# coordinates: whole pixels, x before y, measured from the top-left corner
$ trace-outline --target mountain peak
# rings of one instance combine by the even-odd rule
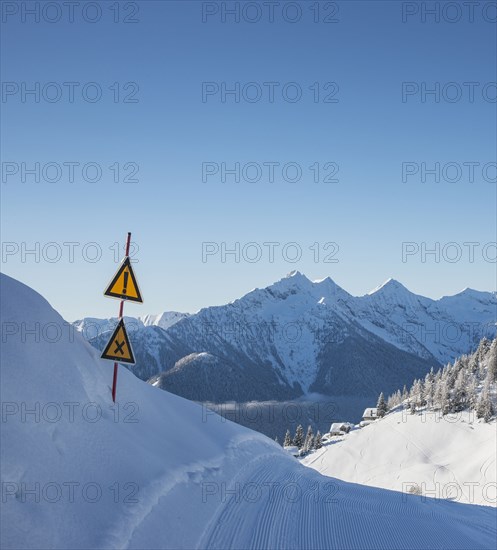
[[[467,287],[462,290],[456,294],[452,296],[443,296],[442,300],[449,298],[464,297],[470,298],[478,300],[490,299],[490,300],[496,296],[496,292],[481,291],[471,288]]]
[[[471,295],[486,294],[485,292],[474,289],[469,287],[466,287],[456,294],[457,295],[462,295],[460,294]]]
[[[301,273],[300,271],[296,270],[292,270],[284,277],[285,279],[294,278],[299,279],[297,278],[302,278],[308,280],[306,276]]]
[[[383,283],[368,293],[368,295],[372,295],[378,292],[386,293],[385,292],[391,293],[399,291],[410,292],[406,287],[396,280],[392,278],[389,278]]]
[[[300,287],[305,288],[312,285],[312,282],[303,274],[297,270],[293,270],[275,284],[281,285],[285,288],[289,286],[293,287],[296,286]]]
[[[337,299],[347,300],[353,298],[329,277],[316,280],[312,280],[297,270],[294,270],[278,281],[266,288],[275,291],[286,297],[289,293],[294,294],[298,293],[303,297],[302,299],[314,304],[318,303],[327,304],[335,303]]]
[[[321,279],[317,279],[313,281],[313,283],[318,284],[326,284],[333,283],[335,286],[336,284],[331,277],[327,276],[327,277]]]

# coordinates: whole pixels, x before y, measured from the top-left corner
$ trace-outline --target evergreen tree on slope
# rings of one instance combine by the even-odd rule
[[[377,404],[377,414],[380,418],[384,417],[387,411],[387,408],[383,393],[384,392],[381,392],[378,399]]]

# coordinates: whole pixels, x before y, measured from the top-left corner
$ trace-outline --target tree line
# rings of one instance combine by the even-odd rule
[[[312,450],[316,450],[322,448],[322,436],[319,429],[315,435],[312,428],[309,424],[305,437],[303,427],[300,423],[296,429],[295,435],[292,437],[289,429],[287,429],[282,447],[294,446],[298,448],[300,457],[308,453]],[[277,437],[276,440],[278,442]]]
[[[495,393],[497,378],[497,337],[492,342],[485,338],[480,343],[475,353],[458,358],[453,364],[449,363],[435,373],[433,367],[424,379],[416,379],[410,388],[404,387],[401,393],[400,389],[389,397],[385,403],[382,393],[378,400],[378,416],[383,416],[387,411],[403,403],[414,414],[418,408],[425,407],[441,411],[443,415],[460,412],[464,410],[475,410],[477,417],[487,422],[496,414]]]

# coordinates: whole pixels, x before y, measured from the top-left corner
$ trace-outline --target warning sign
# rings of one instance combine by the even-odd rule
[[[104,295],[109,297],[142,303],[143,301],[135,275],[133,271],[129,256],[126,256],[118,270],[105,291]]]
[[[121,319],[115,329],[107,345],[102,353],[101,358],[108,359],[123,363],[135,364],[135,361],[132,349],[125,327],[123,319]]]

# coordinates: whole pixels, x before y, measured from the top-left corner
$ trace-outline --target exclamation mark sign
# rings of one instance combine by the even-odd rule
[[[124,271],[124,280],[122,293],[125,294],[126,294],[127,290],[127,285],[129,274],[129,272],[128,271]]]

